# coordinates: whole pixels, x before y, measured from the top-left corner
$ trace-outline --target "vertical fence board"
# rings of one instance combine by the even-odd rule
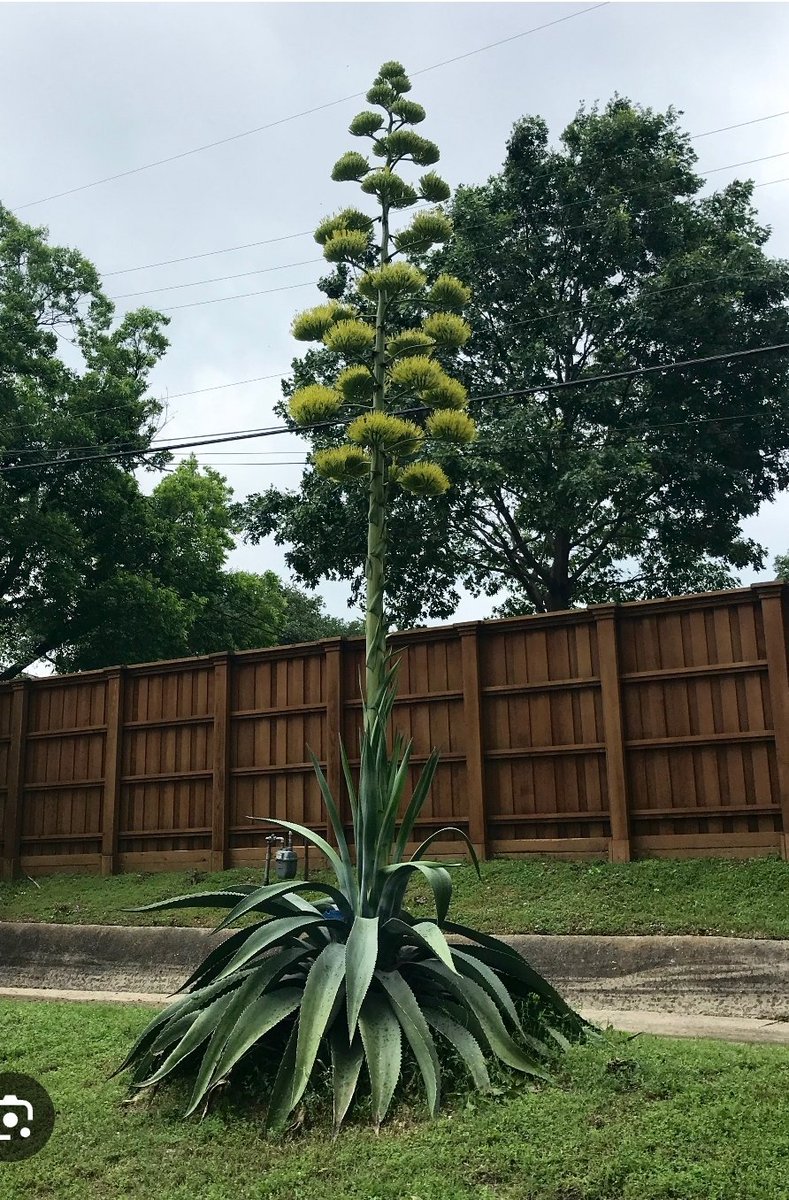
[[[12,685],[10,740],[8,760],[8,774],[5,809],[2,872],[2,878],[6,881],[14,880],[19,871],[25,760],[25,738],[27,727],[29,685],[25,682]]]
[[[754,590],[760,600],[768,667],[768,673],[776,753],[778,800],[781,808],[783,829],[781,841],[781,848],[784,859],[789,859],[789,665],[787,659],[789,648],[789,624],[787,620],[787,603],[785,589],[779,584],[755,585]]]
[[[463,699],[463,714],[465,741],[465,778],[468,821],[468,836],[478,855],[482,858],[487,858],[488,836],[484,759],[482,704],[482,697],[480,681],[480,652],[479,623],[459,628],[461,644]]]
[[[608,857],[615,862],[628,862],[631,856],[629,814],[623,731],[622,705],[615,605],[593,607],[597,638],[604,734],[608,804],[611,832]]]
[[[326,711],[325,724],[325,741],[326,775],[328,786],[343,824],[349,820],[348,801],[344,784],[340,746],[343,727],[344,701],[343,688],[344,678],[343,655],[343,638],[324,641],[325,678],[324,682]],[[333,828],[327,816],[326,827],[327,838],[332,845],[337,844]]]
[[[211,799],[212,820],[211,825],[211,870],[222,871],[228,864],[229,837],[230,787],[229,763],[231,674],[233,660],[226,654],[214,659],[213,676],[212,774]]]
[[[103,785],[103,796],[101,814],[101,873],[105,876],[114,874],[117,868],[118,838],[120,810],[122,754],[123,750],[124,672],[120,669],[110,673],[107,677],[105,711],[106,730],[104,752]]]

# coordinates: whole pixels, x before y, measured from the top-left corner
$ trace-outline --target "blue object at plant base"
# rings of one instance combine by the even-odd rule
[[[332,905],[324,910],[324,917],[330,920],[344,920],[343,915],[340,909],[336,905]]]

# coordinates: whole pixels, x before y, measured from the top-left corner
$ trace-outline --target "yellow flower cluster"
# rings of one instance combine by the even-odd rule
[[[418,452],[421,447],[423,439],[422,432],[415,423],[396,417],[381,411],[370,411],[355,419],[348,428],[347,434],[350,441],[366,448],[381,447],[394,457],[406,458]]]
[[[362,478],[368,474],[370,466],[369,456],[360,448],[356,446],[347,445],[342,447],[328,449],[315,452],[313,456],[313,461],[316,471],[324,477],[341,483]]]
[[[291,416],[297,424],[304,425],[322,421],[336,416],[341,406],[342,398],[335,390],[316,384],[297,390],[290,399],[288,408]]]
[[[331,326],[323,336],[324,343],[329,349],[347,356],[358,356],[371,349],[375,340],[374,330],[370,326],[359,320],[341,320]]]
[[[446,492],[450,486],[450,481],[444,471],[437,463],[427,461],[412,464],[402,470],[399,475],[399,482],[403,489],[421,496],[435,496]]]

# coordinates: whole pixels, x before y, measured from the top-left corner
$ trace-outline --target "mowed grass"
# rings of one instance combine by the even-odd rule
[[[253,1094],[236,1106],[223,1096],[204,1121],[180,1119],[186,1096],[185,1083],[135,1107],[124,1106],[126,1082],[107,1077],[152,1015],[140,1006],[0,1001],[0,1070],[22,1071],[37,1078],[52,1095],[57,1114],[55,1130],[46,1148],[27,1162],[0,1165],[0,1200],[116,1200],[376,1200],[738,1200],[787,1200],[789,1148],[789,1048],[606,1035],[598,1044],[576,1047],[561,1061],[553,1084],[510,1087],[493,1096],[468,1098],[457,1088],[438,1118],[431,1122],[413,1090],[377,1135],[357,1118],[332,1143],[323,1101],[310,1100],[299,1126],[283,1139],[269,1140],[261,1133],[261,1107]]]
[[[469,865],[454,869],[453,919],[493,933],[598,934],[708,934],[778,938],[789,938],[789,864],[773,857],[747,860],[647,860],[625,864],[559,862],[540,860],[500,860],[483,863],[481,883]],[[111,877],[60,875],[0,885],[0,921],[49,921],[62,923],[212,925],[219,919],[215,910],[188,910],[150,915],[126,913],[123,909],[194,891],[208,891],[237,882],[262,881],[262,870],[238,869],[212,874],[195,872],[128,874]],[[411,892],[414,911],[428,911],[428,893],[415,884]]]

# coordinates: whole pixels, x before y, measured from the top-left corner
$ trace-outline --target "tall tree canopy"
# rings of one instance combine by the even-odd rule
[[[164,318],[146,308],[129,313],[113,327],[113,306],[102,292],[95,268],[76,251],[49,245],[45,231],[25,225],[0,206],[0,466],[0,647],[4,679],[83,634],[95,619],[94,597],[121,566],[132,570],[146,558],[144,500],[132,470],[144,460],[133,454],[121,461],[105,460],[68,467],[43,465],[54,459],[83,456],[104,447],[144,451],[151,446],[161,405],[146,392],[149,373],[165,352]],[[154,456],[150,465],[161,466],[164,458]]]
[[[139,466],[164,467],[169,454],[142,455],[151,447],[162,405],[148,392],[149,373],[167,349],[163,316],[143,308],[113,324],[113,306],[103,293],[96,270],[79,252],[50,245],[45,231],[26,226],[0,206],[0,476],[0,678],[12,678],[43,657],[62,670],[80,670],[120,663],[261,646],[357,631],[353,625],[333,622],[319,601],[283,584],[272,571],[259,575],[225,570],[239,525],[230,490],[222,476],[188,459],[145,495],[134,472]],[[62,466],[63,460],[121,448],[132,451],[128,457]]]
[[[581,387],[553,388],[590,376],[789,341],[789,267],[765,255],[767,235],[752,206],[752,184],[737,182],[703,198],[693,149],[673,110],[659,114],[617,97],[601,109],[580,110],[554,149],[544,120],[526,117],[512,130],[503,171],[482,186],[460,188],[451,204],[456,234],[450,246],[423,260],[431,275],[449,270],[473,286],[468,317],[474,331],[458,366],[480,434],[474,446],[440,459],[454,486],[435,503],[397,495],[390,510],[392,617],[401,624],[452,615],[460,581],[477,594],[509,590],[505,611],[544,611],[584,603],[677,593],[729,585],[738,569],[763,565],[764,549],[740,534],[741,522],[789,482],[789,374],[786,356],[774,353]],[[337,495],[310,469],[296,495],[271,490],[248,503],[247,522],[252,540],[274,531],[298,577],[314,586],[321,576],[352,578],[358,594],[361,516],[358,498]],[[295,384],[323,378],[325,364],[319,351],[295,366]],[[340,274],[324,281],[326,294],[341,296],[347,280]],[[527,396],[475,399],[537,386],[547,389]]]

